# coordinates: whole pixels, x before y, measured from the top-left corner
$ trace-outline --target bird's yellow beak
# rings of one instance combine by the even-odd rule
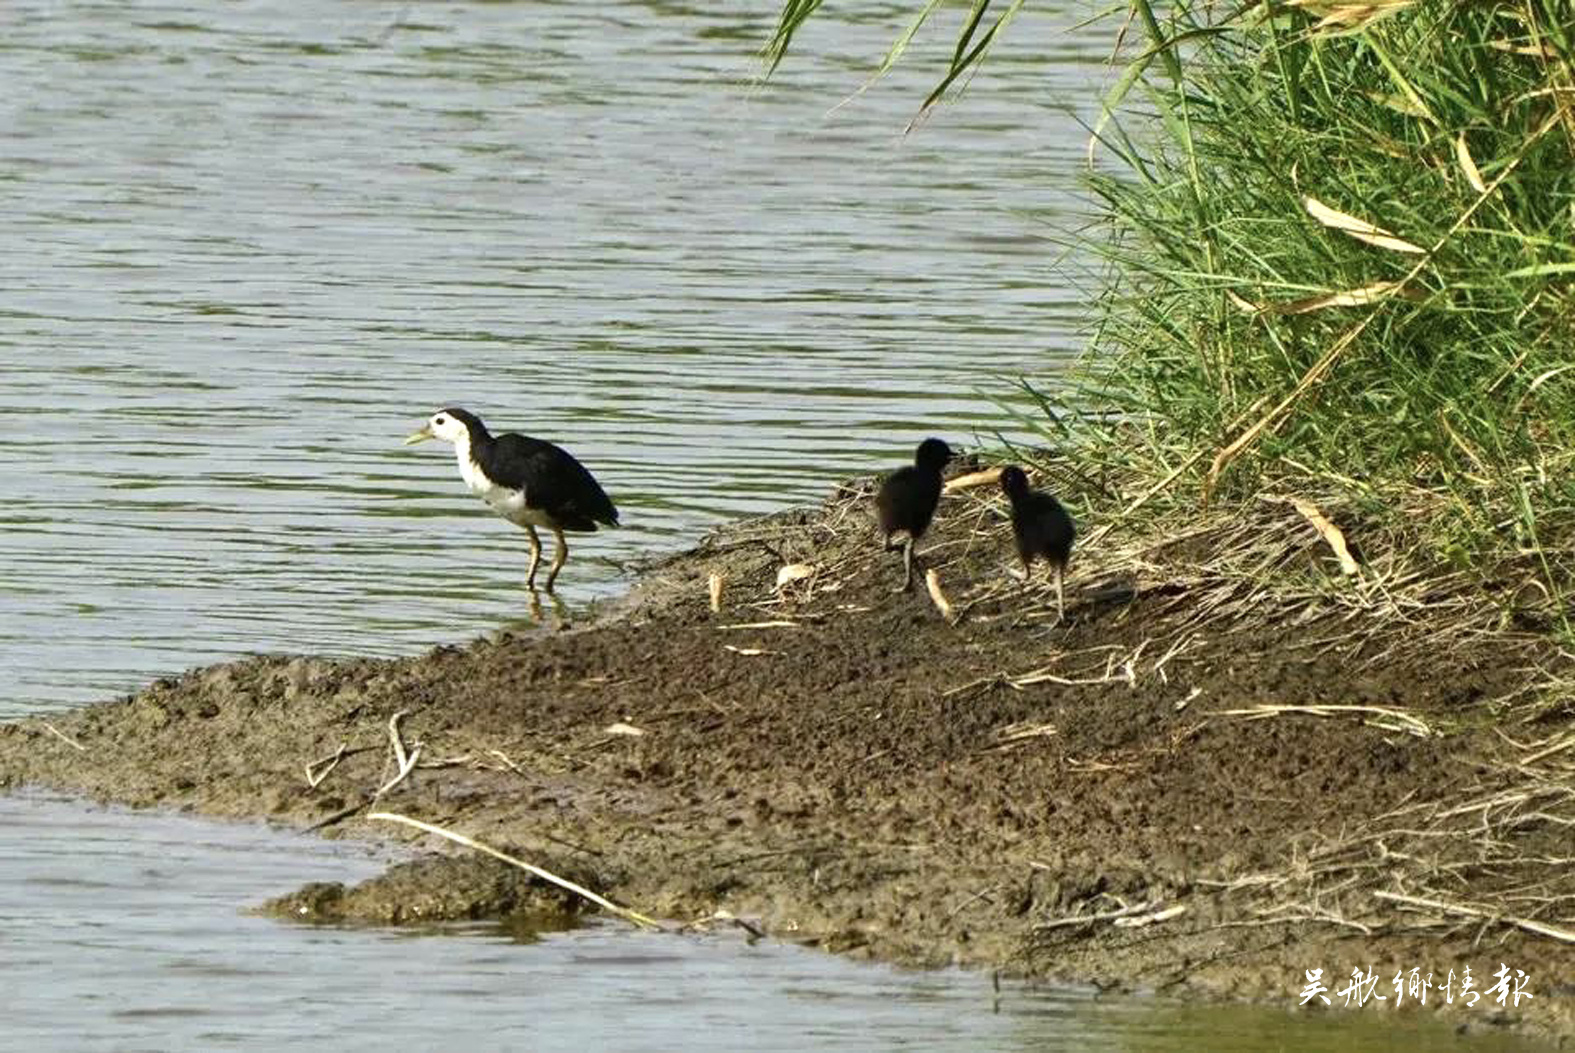
[[[434,438],[429,425],[423,427],[403,440],[403,445],[411,445]]]

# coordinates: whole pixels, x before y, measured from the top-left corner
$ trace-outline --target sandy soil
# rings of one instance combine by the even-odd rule
[[[265,818],[334,835],[415,840],[446,855],[402,868],[358,891],[311,886],[280,910],[397,922],[575,908],[566,898],[435,839],[364,817],[374,792],[394,775],[388,725],[393,714],[423,766],[375,803],[506,848],[648,914],[685,923],[724,912],[775,936],[835,951],[924,965],[996,967],[1018,975],[1183,994],[1263,999],[1294,1007],[1311,968],[1336,992],[1356,966],[1389,979],[1416,965],[1439,980],[1469,964],[1480,991],[1507,964],[1528,972],[1534,1000],[1509,1008],[1436,1006],[1469,1027],[1516,1026],[1542,1036],[1570,1036],[1575,946],[1516,925],[1382,897],[1448,898],[1448,904],[1486,904],[1495,913],[1572,928],[1567,803],[1573,749],[1527,763],[1526,740],[1565,733],[1563,724],[1502,735],[1486,704],[1520,689],[1542,645],[1523,637],[1476,638],[1441,648],[1419,632],[1415,647],[1353,631],[1348,610],[1302,604],[1293,613],[1249,603],[1222,614],[1185,545],[1102,566],[1096,554],[1074,564],[1066,623],[1057,624],[1048,590],[1009,581],[1002,505],[991,489],[951,497],[922,549],[959,613],[956,625],[941,616],[922,588],[896,595],[901,560],[873,542],[866,491],[847,487],[821,508],[739,525],[644,573],[630,599],[581,626],[503,634],[405,660],[262,657],[195,671],[52,720],[80,749],[33,720],[0,727],[0,785],[66,788],[120,803]],[[1494,795],[1521,793],[1530,769],[1567,793],[1500,822]],[[1317,571],[1318,538],[1292,517],[1293,556]],[[778,568],[803,560],[815,576],[774,588]],[[343,757],[313,788],[305,769],[345,748]],[[1255,706],[1369,707],[1231,714]],[[725,576],[720,612],[710,610],[707,581]]]

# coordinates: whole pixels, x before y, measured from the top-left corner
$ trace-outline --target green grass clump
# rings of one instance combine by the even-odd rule
[[[1290,0],[1241,6],[1179,0],[1163,9],[1132,0],[1122,69],[1094,133],[1099,149],[1091,185],[1105,219],[1086,240],[1107,266],[1093,347],[1041,429],[1087,467],[1091,479],[1127,479],[1113,496],[1131,514],[1185,517],[1201,503],[1228,509],[1269,491],[1324,500],[1370,525],[1381,522],[1412,568],[1428,565],[1527,579],[1559,610],[1575,575],[1575,11],[1568,0]],[[1022,4],[972,0],[956,53],[928,107],[974,63]],[[776,58],[818,2],[789,2],[774,46]],[[920,24],[937,5],[915,3]]]
[[[1094,407],[1160,423],[1134,430],[1150,439],[1139,455],[1159,464],[1200,453],[1182,488],[1206,498],[1240,499],[1263,487],[1304,486],[1354,499],[1374,515],[1427,513],[1412,532],[1424,552],[1485,566],[1496,556],[1568,547],[1575,537],[1575,124],[1575,20],[1567,0],[1490,4],[1433,0],[1281,5],[1221,19],[1214,5],[1184,1],[1161,24],[1139,0],[1150,41],[1116,91],[1142,111],[1110,122],[1097,134],[1121,166],[1092,180],[1108,221],[1097,248],[1111,265],[1095,352],[1085,364],[1084,393]]]

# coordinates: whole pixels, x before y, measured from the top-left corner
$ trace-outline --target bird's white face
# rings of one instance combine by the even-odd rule
[[[465,424],[445,411],[440,411],[429,418],[425,426],[405,440],[406,445],[412,444],[428,439],[438,439],[452,444],[468,438],[468,430]]]

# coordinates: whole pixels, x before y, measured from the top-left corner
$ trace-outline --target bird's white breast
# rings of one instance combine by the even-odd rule
[[[501,516],[519,525],[550,525],[538,510],[527,508],[524,490],[499,485],[488,478],[473,458],[468,437],[455,443],[456,457],[461,477],[472,491],[484,500]]]

